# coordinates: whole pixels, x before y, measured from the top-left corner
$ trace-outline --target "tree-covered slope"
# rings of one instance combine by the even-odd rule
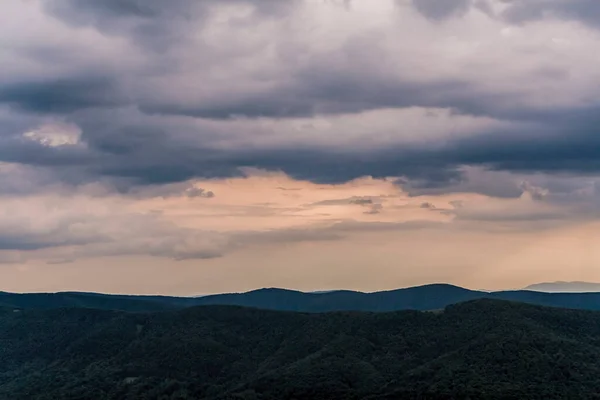
[[[600,372],[600,313],[542,307],[491,300],[478,300],[451,306],[442,312],[336,313],[310,314],[268,311],[236,307],[210,306],[155,313],[130,313],[85,309],[25,310],[2,309],[0,318],[0,399],[293,399],[370,398],[447,399],[454,398],[487,399],[599,399]]]

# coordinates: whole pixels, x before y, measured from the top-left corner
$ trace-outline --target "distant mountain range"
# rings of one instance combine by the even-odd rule
[[[568,282],[560,281],[554,282],[547,282],[535,284],[528,286],[523,290],[528,290],[544,292],[569,292],[573,293],[596,292],[600,292],[600,283],[585,282],[577,281]]]
[[[322,293],[309,293],[275,288],[261,289],[244,293],[221,294],[197,297],[141,296],[72,292],[19,294],[0,292],[0,306],[25,309],[88,308],[137,312],[163,311],[203,305],[231,305],[281,311],[318,312],[352,311],[385,312],[403,310],[433,310],[442,309],[449,305],[471,300],[488,299],[507,300],[554,307],[594,310],[600,310],[600,293],[546,293],[528,290],[489,292],[470,290],[447,284],[434,284],[394,290],[369,293],[342,290]]]

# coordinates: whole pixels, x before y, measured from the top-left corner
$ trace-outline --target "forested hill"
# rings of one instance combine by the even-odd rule
[[[275,310],[309,312],[348,311],[367,311],[382,312],[411,309],[418,310],[430,310],[441,309],[448,305],[470,300],[486,298],[516,301],[548,306],[579,309],[600,310],[600,293],[545,293],[530,291],[512,291],[492,292],[474,291],[450,285],[436,284],[388,291],[369,293],[350,291],[335,291],[323,293],[307,293],[276,288],[255,290],[247,293],[223,294],[199,297],[134,296],[71,292],[18,294],[0,292],[0,306],[27,309],[46,309],[72,307],[79,307],[139,312],[169,310],[201,305],[234,305]]]
[[[492,300],[477,300],[450,306],[443,311],[429,312],[407,311],[388,313],[368,313],[352,312],[314,314],[282,312],[226,306],[209,306],[154,313],[129,313],[78,308],[47,310],[28,310],[0,309],[0,398],[13,400],[86,399],[392,399],[599,399],[600,381],[600,312],[558,309]]]

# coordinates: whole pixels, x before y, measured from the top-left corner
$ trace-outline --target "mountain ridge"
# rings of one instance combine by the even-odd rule
[[[581,281],[555,281],[553,282],[542,282],[530,285],[524,288],[524,290],[528,290],[552,293],[581,293],[600,292],[600,283]]]
[[[128,295],[79,292],[35,293],[14,294],[0,291],[0,306],[28,309],[75,308],[79,307],[139,312],[164,311],[203,305],[233,305],[271,310],[310,312],[356,311],[383,312],[402,310],[438,310],[455,303],[485,298],[514,301],[556,307],[595,310],[600,310],[600,293],[550,293],[527,290],[488,292],[472,290],[453,285],[436,283],[427,285],[375,292],[365,292],[342,290],[320,293],[314,293],[278,288],[265,288],[239,293],[229,293],[210,295],[199,297],[183,297],[152,295]]]

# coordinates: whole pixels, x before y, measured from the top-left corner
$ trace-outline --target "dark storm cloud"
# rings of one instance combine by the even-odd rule
[[[44,81],[31,81],[0,85],[0,103],[4,103],[23,111],[39,113],[70,113],[82,109],[92,107],[112,107],[123,104],[124,100],[116,88],[116,83],[109,78],[99,78],[91,76],[77,78],[52,79]]]
[[[220,120],[243,118],[301,118],[328,115],[341,115],[388,108],[400,109],[414,107],[437,108],[451,109],[454,114],[490,118],[509,121],[537,122],[546,118],[559,119],[555,114],[561,110],[552,111],[533,108],[525,108],[514,102],[518,94],[505,94],[488,93],[481,91],[466,81],[454,80],[421,83],[390,81],[377,77],[365,75],[357,76],[352,74],[344,75],[344,70],[331,70],[320,73],[308,74],[299,73],[292,82],[280,88],[257,94],[243,95],[235,99],[224,101],[216,100],[210,104],[178,104],[174,102],[162,103],[158,101],[141,99],[139,104],[140,110],[150,115],[183,116]]]
[[[347,65],[340,69],[326,69],[319,65],[329,65],[328,59],[316,62],[312,71],[297,71],[289,82],[275,89],[255,94],[243,95],[239,98],[223,101],[216,100],[210,104],[204,105],[164,103],[157,101],[142,101],[140,105],[143,111],[150,114],[179,115],[212,119],[227,119],[243,117],[253,118],[264,117],[284,118],[305,117],[321,115],[351,113],[388,107],[399,108],[414,106],[428,106],[432,107],[454,105],[466,114],[490,114],[494,112],[491,100],[486,105],[486,99],[475,100],[475,96],[464,95],[473,91],[466,82],[456,81],[446,81],[431,83],[391,82],[376,76],[364,75],[351,70],[352,66]]]
[[[252,149],[219,150],[178,140],[172,131],[178,127],[143,125],[131,126],[118,120],[108,121],[104,126],[82,123],[82,136],[87,146],[62,146],[54,148],[23,140],[11,140],[0,149],[0,160],[45,167],[54,170],[62,180],[72,183],[108,179],[122,192],[128,192],[131,186],[162,184],[184,181],[193,178],[219,178],[242,175],[238,167],[252,167],[283,171],[295,178],[324,183],[340,183],[365,175],[381,178],[391,176],[404,176],[406,180],[398,182],[412,194],[442,194],[450,187],[460,188],[464,191],[477,191],[500,197],[514,197],[523,192],[518,187],[482,181],[472,186],[460,167],[464,165],[481,166],[485,168],[527,173],[534,172],[592,174],[600,171],[600,145],[597,128],[597,117],[590,111],[585,118],[562,123],[555,122],[553,127],[538,131],[513,133],[493,131],[473,137],[458,139],[433,147],[414,145],[393,146],[383,150],[343,153],[334,153],[318,148],[280,148],[275,151]]]
[[[39,125],[41,116],[35,116],[30,114],[16,113],[6,103],[3,108],[0,101],[0,140],[6,140],[6,138],[21,134]]]
[[[477,165],[487,168],[520,172],[566,172],[584,174],[597,173],[600,169],[600,145],[595,137],[596,130],[592,130],[564,138],[568,131],[558,130],[553,138],[545,137],[543,143],[538,136],[525,137],[506,135],[500,139],[497,132],[473,138],[453,141],[437,148],[403,146],[357,154],[334,154],[322,149],[280,149],[276,151],[240,150],[231,151],[189,146],[172,139],[168,140],[149,126],[145,130],[139,127],[135,130],[121,129],[117,126],[111,136],[105,137],[98,135],[88,141],[88,147],[66,146],[54,148],[21,141],[13,143],[11,147],[4,146],[0,151],[1,160],[40,166],[55,170],[64,182],[83,183],[87,180],[109,179],[121,192],[128,192],[132,186],[163,184],[184,181],[193,178],[219,178],[242,175],[238,167],[252,167],[283,171],[295,178],[324,183],[340,183],[365,175],[381,178],[389,176],[405,176],[399,183],[412,194],[442,194],[454,185],[465,191],[480,191],[497,197],[515,197],[522,192],[518,187],[482,181],[472,187],[460,166],[465,165]]]
[[[97,164],[103,161],[103,155],[82,146],[57,146],[59,147],[46,146],[38,142],[25,139],[21,137],[10,137],[0,141],[0,162],[6,162],[22,164],[37,167],[61,168],[68,167],[85,167]]]
[[[571,110],[567,112],[547,113],[544,122],[548,124],[543,130],[528,135],[520,132],[502,135],[492,134],[458,140],[446,149],[445,154],[450,160],[464,164],[472,164],[487,165],[497,169],[503,169],[517,171],[533,171],[548,172],[565,171],[583,173],[594,173],[600,171],[600,138],[599,134],[600,108],[587,108],[579,110]]]
[[[122,37],[146,48],[198,56],[181,60],[153,52],[124,54],[109,66],[95,66],[91,71],[74,63],[77,72],[55,71],[35,80],[15,73],[0,80],[0,103],[14,111],[11,117],[0,115],[0,161],[46,168],[55,173],[56,179],[73,184],[108,180],[119,192],[130,192],[135,185],[169,184],[195,178],[218,178],[241,175],[240,166],[284,171],[292,177],[326,183],[340,183],[365,175],[376,177],[401,176],[399,183],[412,194],[443,193],[451,188],[505,197],[518,196],[523,190],[513,185],[471,184],[462,167],[467,165],[504,171],[590,174],[600,172],[599,109],[595,106],[541,106],[526,102],[527,86],[493,91],[472,81],[471,70],[432,79],[411,79],[397,72],[400,62],[389,58],[382,46],[374,45],[379,37],[360,34],[331,51],[306,51],[305,46],[279,36],[266,37],[274,55],[269,65],[281,63],[281,68],[264,74],[247,84],[243,75],[215,83],[211,73],[238,64],[245,68],[252,62],[238,60],[229,53],[253,54],[254,48],[237,48],[242,38],[214,46],[189,42],[218,6],[242,4],[251,8],[252,17],[227,21],[231,29],[243,22],[251,29],[265,18],[278,22],[290,14],[301,1],[269,0],[172,0],[45,0],[45,12],[72,27],[75,36],[79,27],[92,27],[107,37]],[[384,109],[407,109],[413,107],[449,109],[454,115],[484,117],[511,123],[531,124],[519,129],[481,128],[476,135],[431,139],[414,144],[402,142],[376,147],[344,144],[344,132],[336,132],[342,151],[330,151],[317,140],[298,145],[293,142],[268,147],[220,144],[249,135],[255,120],[327,117]],[[36,120],[41,116],[63,118],[81,129],[81,144],[53,147],[23,139],[23,116]],[[514,23],[540,17],[546,9],[566,18],[595,16],[596,1],[566,1],[513,1],[504,16]],[[467,0],[413,0],[414,7],[429,19],[440,20],[464,14],[472,2]],[[540,62],[535,77],[567,82],[570,78],[569,71]],[[207,124],[193,126],[189,121],[232,123],[247,118],[247,126],[235,126],[225,133]],[[186,72],[198,68],[203,72],[185,79],[182,85],[171,84],[180,76],[171,72],[179,67]],[[139,73],[131,73],[130,65],[138,66]],[[211,95],[194,97],[205,91]],[[37,61],[46,53],[39,51]]]
[[[524,191],[512,181],[498,179],[488,180],[484,178],[476,179],[466,176],[460,166],[470,165],[497,171],[505,171],[520,174],[533,174],[540,173],[552,175],[590,176],[600,173],[600,108],[585,109],[551,113],[550,111],[539,120],[545,122],[540,129],[527,132],[494,132],[455,140],[439,149],[424,149],[418,156],[422,163],[432,168],[417,168],[418,173],[405,174],[411,179],[405,182],[398,182],[413,195],[429,194],[440,194],[449,191],[477,192],[497,197],[517,197]]]

